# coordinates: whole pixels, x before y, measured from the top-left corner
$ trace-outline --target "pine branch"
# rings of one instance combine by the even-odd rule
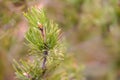
[[[19,62],[15,61],[14,62],[14,68],[16,72],[16,77],[21,80],[41,80],[50,76],[52,74],[50,74],[54,69],[52,68],[56,68],[60,63],[63,59],[63,48],[62,44],[63,44],[61,40],[59,39],[60,37],[61,30],[59,29],[57,24],[47,18],[44,10],[33,7],[34,8],[29,9],[27,13],[24,13],[24,14],[28,21],[29,25],[29,29],[26,33],[25,39],[29,42],[27,43],[30,48],[31,54],[29,57],[33,58],[31,59],[33,60],[29,59],[27,61],[23,60]]]

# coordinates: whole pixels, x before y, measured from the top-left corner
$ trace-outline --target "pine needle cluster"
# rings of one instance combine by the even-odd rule
[[[27,44],[29,46],[30,50],[28,58],[25,60],[21,59],[19,62],[14,60],[14,65],[13,65],[16,72],[15,71],[16,77],[20,80],[43,80],[47,79],[56,68],[64,59],[64,51],[63,40],[61,38],[61,31],[58,25],[53,21],[49,19],[46,15],[46,13],[44,9],[39,9],[35,7],[32,7],[32,8],[27,11],[29,12],[24,13],[24,15],[28,21],[29,27],[28,31],[26,33],[25,38],[27,41],[26,45]]]

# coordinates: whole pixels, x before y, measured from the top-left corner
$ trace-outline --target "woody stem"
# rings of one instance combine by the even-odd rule
[[[46,49],[43,53],[44,57],[43,55],[43,61],[42,65],[43,75],[45,74],[46,70],[46,64],[48,52]]]

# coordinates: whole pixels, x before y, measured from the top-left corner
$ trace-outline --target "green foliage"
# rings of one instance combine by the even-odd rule
[[[60,28],[59,30],[58,25],[51,20],[49,20],[46,16],[43,9],[43,11],[42,11],[38,9],[38,10],[34,8],[32,8],[32,9],[28,11],[29,12],[24,14],[29,21],[30,27],[27,33],[26,34],[26,38],[29,43],[29,45],[30,45],[40,51],[44,51],[46,49],[50,50],[57,46],[59,46],[59,42]],[[45,31],[45,37],[46,39],[45,42],[40,31],[38,27],[38,23],[42,24],[43,28]]]
[[[16,61],[14,61],[14,66],[13,64],[15,71],[16,69],[16,77],[21,80],[40,80],[44,79],[49,78],[49,77],[54,70],[61,62],[64,58],[63,51],[65,51],[64,48],[62,41],[62,39],[60,39],[60,29],[59,29],[57,24],[47,18],[44,10],[43,9],[39,9],[35,7],[29,9],[27,13],[24,13],[24,14],[28,21],[29,25],[29,29],[26,33],[25,39],[29,42],[27,43],[30,48],[30,53],[28,60],[20,60],[20,63],[19,63]]]

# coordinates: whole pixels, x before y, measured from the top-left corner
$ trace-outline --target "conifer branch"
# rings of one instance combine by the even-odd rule
[[[20,80],[40,80],[44,78],[45,77],[49,77],[48,74],[51,73],[52,70],[55,70],[52,68],[56,68],[61,61],[63,60],[62,49],[60,37],[61,30],[59,29],[57,24],[47,18],[44,10],[43,9],[39,9],[35,7],[34,7],[30,9],[29,9],[27,13],[24,13],[24,14],[28,21],[29,26],[29,30],[26,32],[26,36],[25,37],[28,42],[28,46],[30,47],[31,53],[30,57],[31,57],[34,59],[26,61],[24,60],[23,60],[18,63],[19,62],[15,61],[13,66],[16,71],[16,77]]]

